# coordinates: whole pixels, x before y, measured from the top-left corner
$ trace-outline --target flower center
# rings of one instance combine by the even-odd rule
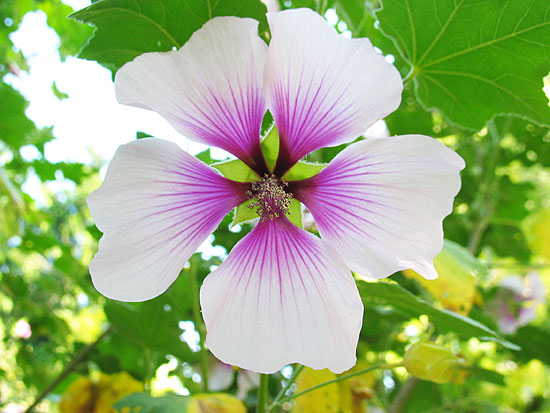
[[[266,174],[259,181],[251,183],[251,189],[247,191],[247,195],[251,199],[253,198],[257,200],[247,206],[252,209],[255,208],[257,213],[263,222],[266,218],[271,220],[287,213],[291,204],[292,194],[285,190],[289,183],[280,180],[273,175]]]

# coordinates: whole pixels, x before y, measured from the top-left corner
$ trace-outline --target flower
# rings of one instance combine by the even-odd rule
[[[518,275],[510,275],[503,278],[499,284],[499,289],[495,297],[486,304],[486,312],[496,319],[500,331],[506,334],[513,334],[520,327],[528,324],[535,316],[536,308],[538,304],[544,302],[545,292],[545,287],[537,273],[531,272],[524,278]]]
[[[459,191],[463,160],[446,146],[427,136],[411,135],[363,140],[349,146],[317,174],[301,181],[288,179],[292,167],[310,151],[351,141],[399,106],[403,85],[398,71],[373,49],[369,39],[344,39],[313,10],[299,9],[267,14],[272,36],[269,48],[257,35],[258,22],[249,18],[219,17],[208,21],[180,50],[142,54],[116,72],[115,83],[118,102],[158,112],[186,137],[230,151],[253,171],[253,183],[227,179],[174,144],[160,139],[143,139],[121,146],[110,163],[103,185],[88,197],[89,208],[98,228],[104,233],[89,269],[95,286],[104,296],[125,301],[143,301],[165,292],[192,254],[234,207],[252,199],[260,219],[254,229],[233,248],[225,261],[204,280],[199,296],[207,330],[206,345],[221,361],[257,372],[271,373],[292,362],[339,373],[353,367],[364,308],[350,269],[367,277],[381,278],[408,267],[431,279],[438,277],[431,260],[442,249],[442,219],[451,212],[454,195]],[[278,155],[271,168],[261,149],[260,127],[267,108],[271,111],[280,137]],[[311,211],[322,239],[291,223],[285,214],[293,200],[301,201]]]

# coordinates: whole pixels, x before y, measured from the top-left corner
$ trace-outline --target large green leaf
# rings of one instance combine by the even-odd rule
[[[180,339],[181,331],[178,326],[179,319],[164,298],[160,297],[154,300],[136,304],[132,304],[113,301],[109,301],[105,306],[105,312],[109,320],[116,328],[117,332],[144,348],[167,354],[172,354],[179,357],[183,360],[189,361],[195,358],[187,344]]]
[[[182,46],[196,30],[213,17],[222,16],[252,17],[260,22],[259,33],[267,31],[267,25],[265,17],[266,9],[261,0],[208,0],[204,1],[190,0],[103,0],[95,3],[84,9],[72,14],[71,18],[96,26],[96,31],[80,54],[81,58],[95,60],[112,70],[117,70],[125,63],[146,52],[159,51],[168,51]]]
[[[535,358],[540,360],[545,364],[550,365],[550,346],[548,345],[550,342],[550,330],[548,327],[544,328],[532,325],[528,325],[519,329],[511,339],[515,343],[523,349],[518,353],[517,358],[525,362]]]
[[[363,302],[367,305],[378,305],[389,306],[398,313],[406,317],[416,317],[426,314],[439,332],[452,332],[464,339],[476,337],[482,340],[493,341],[498,343],[509,349],[518,350],[518,346],[508,341],[492,330],[477,321],[450,311],[435,308],[425,301],[412,294],[397,284],[390,282],[367,282],[359,280],[357,283]]]
[[[496,114],[513,114],[530,119],[539,124],[550,125],[550,111],[547,99],[542,90],[543,83],[542,79],[550,69],[548,57],[550,50],[550,3],[546,0],[523,1],[519,0],[441,0],[429,2],[421,0],[383,0],[383,9],[377,12],[382,31],[393,38],[403,57],[409,62],[417,96],[426,108],[437,108],[452,122],[470,129],[479,129]]]

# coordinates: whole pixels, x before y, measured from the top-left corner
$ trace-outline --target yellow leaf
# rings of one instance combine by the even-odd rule
[[[340,399],[339,387],[337,383],[334,383],[308,393],[295,399],[296,401],[293,410],[294,413],[336,413],[339,411]],[[306,366],[296,380],[296,392],[302,391],[319,384],[335,379],[337,376],[327,369],[321,370],[314,370]]]

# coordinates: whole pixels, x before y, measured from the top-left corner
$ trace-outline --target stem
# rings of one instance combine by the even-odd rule
[[[257,413],[266,413],[266,409],[268,392],[268,387],[269,375],[265,374],[260,374],[260,383],[258,391],[258,398]]]
[[[468,243],[468,249],[474,256],[480,243],[483,236],[488,227],[490,219],[488,210],[486,215],[484,216],[477,221],[471,234]]]
[[[39,394],[35,400],[25,411],[25,413],[31,412],[53,389],[70,373],[76,369],[76,368],[85,358],[103,339],[109,335],[114,331],[114,327],[110,326],[105,332],[98,337],[95,341],[84,348],[76,355],[73,358],[70,362],[65,368],[50,385],[49,385]]]
[[[190,268],[189,273],[191,294],[192,298],[193,316],[195,328],[199,334],[200,354],[200,358],[202,382],[202,388],[203,392],[207,393],[209,388],[208,383],[208,351],[205,346],[206,328],[202,319],[200,310],[199,293],[197,280],[198,270],[198,256],[194,255],[190,260]]]
[[[267,410],[268,413],[277,405],[279,400],[283,397],[295,381],[304,368],[304,366],[302,365],[298,365],[294,370],[292,375],[285,385],[273,400],[271,404]]]
[[[403,84],[405,85],[415,77],[418,73],[417,69],[413,66],[415,65],[411,65],[411,69],[403,79]]]
[[[401,413],[403,409],[406,405],[412,394],[418,382],[417,378],[413,376],[410,376],[401,387],[389,408],[387,413]]]
[[[485,233],[490,224],[494,210],[495,194],[497,191],[498,184],[495,180],[495,172],[499,151],[500,134],[493,120],[487,122],[488,136],[490,143],[489,153],[482,153],[480,163],[488,158],[488,163],[485,167],[484,181],[481,182],[480,188],[482,188],[480,201],[481,205],[478,208],[481,214],[478,220],[473,224],[473,228],[468,243],[468,250],[475,256]]]
[[[281,399],[277,404],[281,404],[320,388],[328,385],[346,380],[356,376],[358,376],[380,368],[389,369],[403,366],[402,363],[397,363],[395,364],[384,364],[372,366],[368,368],[348,374],[344,375],[320,384],[311,387],[302,391],[286,397]]]

